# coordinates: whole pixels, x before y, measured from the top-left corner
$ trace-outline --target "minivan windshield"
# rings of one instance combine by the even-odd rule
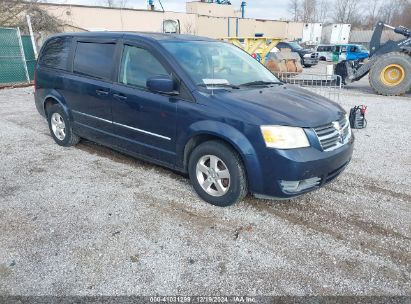
[[[234,87],[258,85],[265,85],[280,82],[273,74],[251,56],[242,50],[235,46],[224,42],[214,41],[162,41],[161,43],[176,59],[198,87],[226,87],[230,86]]]

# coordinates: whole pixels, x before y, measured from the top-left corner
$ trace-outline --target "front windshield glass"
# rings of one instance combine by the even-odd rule
[[[255,84],[279,83],[280,82],[272,73],[259,63],[252,57],[237,47],[227,43],[216,41],[163,41],[162,44],[176,59],[197,85],[206,87],[211,86],[237,86]]]

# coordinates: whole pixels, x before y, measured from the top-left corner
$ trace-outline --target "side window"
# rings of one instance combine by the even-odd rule
[[[101,79],[108,80],[111,78],[111,72],[113,65],[114,59],[115,44],[92,43],[86,42],[78,42],[76,49],[73,66],[73,70],[75,73],[94,77]]]
[[[41,66],[50,67],[62,70],[67,70],[68,60],[69,53],[71,45],[71,37],[57,37],[49,40],[45,46],[39,59],[39,65]]]
[[[146,81],[151,77],[158,75],[168,75],[168,73],[159,61],[148,51],[142,48],[131,46],[124,45],[124,48],[121,63],[119,78],[119,82],[127,85],[138,86],[136,87],[146,88]]]

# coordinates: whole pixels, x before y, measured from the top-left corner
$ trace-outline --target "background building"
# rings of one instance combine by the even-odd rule
[[[103,30],[126,31],[144,31],[159,32],[163,31],[163,22],[166,20],[176,20],[180,25],[181,33],[199,35],[214,38],[218,38],[230,36],[254,36],[257,32],[267,37],[275,37],[293,40],[303,38],[303,31],[304,23],[283,21],[242,18],[240,8],[236,9],[233,5],[220,5],[215,3],[195,2],[187,2],[186,7],[186,12],[178,12],[121,8],[112,8],[97,6],[90,6],[63,4],[58,4],[44,3],[39,5],[51,15],[59,19],[64,26],[64,31],[82,31]]]

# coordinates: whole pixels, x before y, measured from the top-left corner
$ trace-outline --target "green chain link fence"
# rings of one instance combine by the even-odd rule
[[[30,80],[34,80],[34,69],[36,64],[36,60],[30,35],[21,35],[26,64],[27,67]]]
[[[0,27],[0,85],[5,84],[10,84],[27,83],[34,79],[34,68],[36,60],[30,36],[28,35],[21,35],[18,28],[4,28]]]

